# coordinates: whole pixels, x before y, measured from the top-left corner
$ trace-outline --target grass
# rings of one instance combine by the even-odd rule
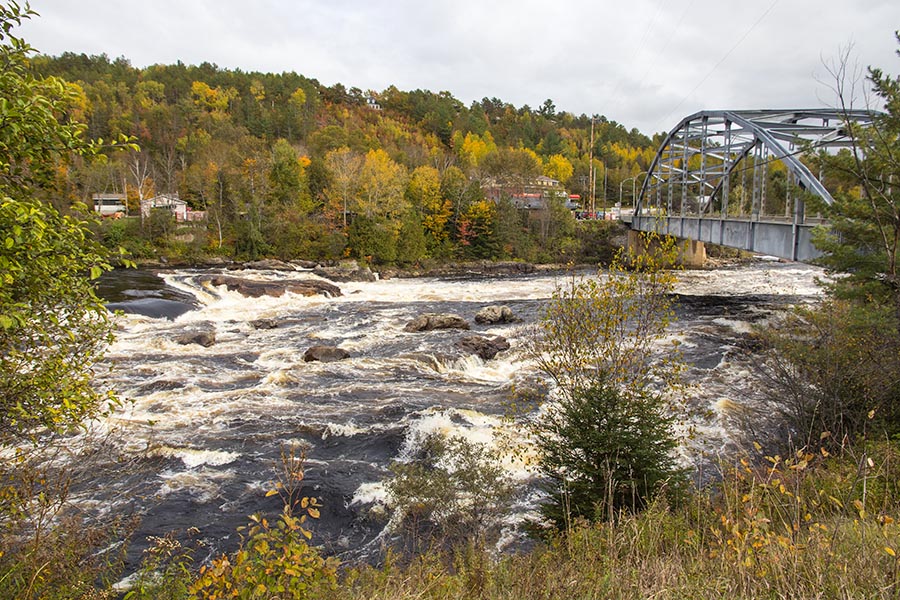
[[[897,474],[892,470],[900,445],[883,443],[865,450],[844,453],[837,457],[800,453],[789,458],[767,457],[761,467],[744,461],[726,472],[719,486],[696,494],[681,506],[670,507],[658,502],[639,515],[624,514],[612,522],[579,524],[530,553],[493,559],[487,552],[469,547],[450,554],[423,554],[401,565],[391,556],[381,568],[359,567],[346,570],[338,588],[318,592],[320,598],[405,600],[410,599],[521,599],[756,598],[900,598],[900,530],[896,522],[900,499],[895,492]]]
[[[724,470],[720,481],[709,489],[699,490],[674,507],[659,499],[639,514],[620,513],[613,521],[573,523],[567,531],[550,537],[530,552],[499,557],[472,544],[410,556],[388,552],[380,567],[345,565],[335,581],[333,561],[310,560],[295,562],[292,555],[316,556],[297,535],[286,540],[271,527],[245,538],[243,563],[238,555],[216,560],[232,570],[207,567],[221,585],[213,592],[198,579],[189,552],[173,551],[145,565],[150,576],[127,596],[133,600],[148,598],[312,598],[326,600],[422,600],[487,599],[496,600],[663,599],[900,598],[900,480],[896,466],[900,457],[900,442],[862,443],[831,455],[825,451],[744,460]],[[28,597],[110,597],[109,588],[84,589],[82,579],[76,579],[55,589],[56,593]],[[0,570],[0,591],[9,587],[19,568]],[[0,555],[0,566],[11,567],[6,556]],[[241,577],[232,577],[234,569],[242,565]],[[23,597],[15,592],[2,597]]]

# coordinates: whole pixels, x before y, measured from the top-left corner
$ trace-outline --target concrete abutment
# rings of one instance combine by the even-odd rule
[[[677,259],[678,264],[687,268],[699,268],[705,266],[706,256],[705,242],[687,239],[679,239],[678,244],[679,253]],[[643,235],[641,231],[633,230],[629,230],[627,234],[627,248],[635,252],[643,253],[647,251],[647,247],[648,239]],[[649,244],[658,244],[657,240],[649,240]]]

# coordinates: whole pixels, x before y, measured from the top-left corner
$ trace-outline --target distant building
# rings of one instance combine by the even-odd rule
[[[149,217],[152,210],[156,209],[167,210],[173,215],[178,222],[200,221],[206,219],[206,211],[195,211],[190,208],[186,202],[180,199],[178,193],[172,194],[163,194],[141,201],[141,213],[144,218]]]
[[[113,193],[100,193],[92,195],[93,203],[95,212],[99,213],[103,217],[108,217],[116,215],[123,215],[127,214],[126,198],[125,194]]]
[[[375,97],[371,95],[366,97],[366,104],[368,108],[375,110],[380,110],[382,108]]]
[[[483,189],[486,198],[498,203],[504,197],[509,198],[517,208],[533,210],[542,210],[547,208],[551,199],[557,198],[563,200],[566,207],[575,210],[578,206],[578,195],[570,196],[560,181],[544,176],[540,176],[526,181],[500,181],[492,179],[484,180]]]

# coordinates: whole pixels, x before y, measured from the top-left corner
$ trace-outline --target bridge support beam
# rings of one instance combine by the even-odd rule
[[[679,251],[677,262],[681,266],[689,268],[699,268],[705,266],[706,256],[705,244],[701,241],[686,239],[679,239],[678,245]],[[640,231],[630,229],[627,233],[627,247],[631,250],[638,253],[642,253],[647,251],[646,240]]]

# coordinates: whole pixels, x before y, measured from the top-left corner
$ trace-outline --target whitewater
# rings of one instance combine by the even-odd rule
[[[523,389],[540,389],[542,379],[522,348],[525,337],[556,288],[571,274],[547,273],[502,277],[393,279],[380,281],[340,283],[341,297],[299,296],[249,298],[207,282],[211,270],[177,270],[155,274],[126,275],[125,294],[112,307],[129,311],[116,317],[116,338],[97,374],[97,384],[116,390],[124,403],[94,428],[117,457],[98,469],[98,479],[76,490],[82,502],[102,510],[141,517],[131,558],[136,561],[147,537],[197,528],[209,554],[235,548],[238,528],[251,513],[279,511],[278,498],[265,498],[281,451],[288,444],[306,449],[306,494],[321,497],[324,506],[313,538],[325,551],[350,560],[375,556],[389,533],[384,487],[390,463],[413,455],[424,437],[433,431],[491,445],[515,435],[520,425],[508,417],[508,407]],[[679,272],[676,290],[676,316],[669,338],[679,340],[689,383],[681,461],[695,467],[734,450],[734,411],[764,401],[745,342],[753,326],[764,327],[772,315],[793,304],[816,301],[820,269],[802,264],[757,260],[714,269]],[[443,330],[414,333],[404,331],[405,324],[425,312],[458,314],[470,323],[472,331]],[[522,490],[518,507],[523,516],[533,509],[538,497],[526,453],[503,463]],[[488,361],[461,352],[454,344],[462,335],[504,336],[512,347]],[[506,304],[519,320],[514,323],[479,326],[473,318],[480,308]],[[340,346],[350,354],[349,359],[327,363],[303,361],[304,351],[314,345]],[[287,282],[315,277],[312,273],[256,270],[237,274],[249,280]],[[166,290],[187,308],[170,318],[145,309]],[[215,332],[214,345],[181,344],[179,336],[198,330]]]

